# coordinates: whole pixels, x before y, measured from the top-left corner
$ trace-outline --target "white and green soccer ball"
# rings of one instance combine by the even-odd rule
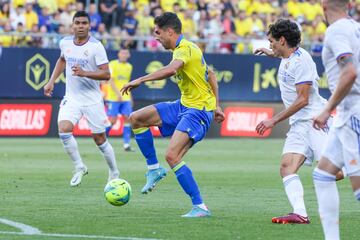
[[[124,205],[129,202],[129,201],[131,197],[131,187],[129,183],[125,180],[123,179],[114,179],[107,183],[107,184],[104,189],[104,194],[107,201],[111,204],[115,206],[120,206]]]

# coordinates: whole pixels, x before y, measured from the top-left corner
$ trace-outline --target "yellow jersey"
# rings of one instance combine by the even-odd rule
[[[117,59],[109,62],[109,68],[111,73],[111,77],[113,80],[115,85],[119,90],[126,84],[130,81],[133,68],[133,67],[130,63],[126,62],[127,63],[123,63],[119,62]],[[118,98],[115,92],[110,85],[109,87],[108,85],[106,100],[109,101],[118,101]],[[131,93],[122,95],[122,101],[130,101],[131,99]]]
[[[173,52],[173,56],[172,61],[177,60],[181,60],[184,64],[182,68],[178,70],[175,76],[178,86],[181,92],[181,104],[189,108],[194,108],[200,110],[212,111],[212,110],[216,109],[216,99],[214,94],[208,81],[208,67],[203,56],[201,49],[195,44],[185,39],[181,35],[178,40],[175,48]]]

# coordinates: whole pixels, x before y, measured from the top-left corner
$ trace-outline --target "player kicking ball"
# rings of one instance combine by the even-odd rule
[[[181,98],[173,102],[164,102],[151,105],[136,111],[130,115],[130,121],[138,145],[147,162],[148,168],[147,181],[141,192],[146,193],[150,192],[160,180],[166,176],[166,170],[159,165],[154,146],[153,137],[150,131],[149,126],[158,126],[162,136],[171,136],[170,142],[167,149],[165,158],[175,175],[182,188],[192,201],[193,207],[184,217],[206,217],[212,215],[204,203],[198,186],[191,170],[186,163],[182,160],[184,156],[192,146],[203,139],[214,117],[217,122],[223,122],[224,115],[219,105],[217,81],[213,72],[209,70],[201,51],[197,45],[185,39],[181,33],[181,23],[176,14],[167,12],[155,18],[154,35],[164,48],[173,50],[173,59],[168,65],[155,72],[131,81],[123,87],[122,92],[127,93],[145,82],[168,78],[174,75],[181,92]]]

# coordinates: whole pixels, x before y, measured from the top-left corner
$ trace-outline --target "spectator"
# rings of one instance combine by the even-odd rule
[[[10,13],[10,21],[12,29],[17,29],[20,22],[22,26],[24,26],[26,21],[25,18],[23,11],[23,7],[24,6],[20,5],[16,7],[15,10],[11,10]]]
[[[96,32],[100,23],[103,22],[100,20],[102,20],[100,15],[97,11],[97,8],[95,3],[91,3],[89,7],[89,12],[90,22],[91,30],[92,32]]]
[[[11,33],[11,27],[10,22],[6,22],[3,27],[3,31],[4,32],[0,33],[0,46],[5,47],[10,47],[14,45],[14,41],[13,36],[9,35],[5,35],[8,33]]]
[[[73,5],[70,3],[68,3],[65,7],[65,8],[60,14],[60,23],[63,24],[67,33],[70,33],[71,29],[72,20],[73,16]]]
[[[33,4],[31,3],[26,3],[25,8],[25,14],[24,12],[25,20],[25,28],[28,32],[29,31],[33,28],[34,25],[38,25],[39,21],[39,18],[36,12],[34,11],[33,10]]]
[[[41,8],[47,7],[46,8],[48,9],[48,13],[51,15],[58,11],[58,7],[57,0],[37,0],[37,2]]]
[[[4,26],[9,20],[10,18],[10,7],[9,3],[6,3],[2,5],[0,11],[0,27]]]
[[[108,31],[112,27],[115,13],[116,13],[117,3],[117,1],[115,0],[101,0],[100,3],[100,11],[101,17],[106,28]]]
[[[127,15],[124,20],[123,28],[123,32],[124,32],[126,37],[128,37],[135,36],[137,31],[138,22],[135,18],[135,12],[137,12],[133,9],[127,12]],[[128,40],[127,40],[123,43],[123,47],[130,49],[132,49],[136,48],[137,41],[130,39]]]
[[[28,40],[27,44],[31,47],[38,47],[36,48],[42,47],[42,36],[39,36],[40,32],[39,30],[39,26],[36,24],[34,24],[30,30],[31,36]]]
[[[123,26],[125,17],[130,5],[131,0],[119,0],[117,1],[116,16],[116,25],[119,26]]]
[[[185,37],[186,38],[191,39],[189,38],[194,38],[198,35],[196,33],[196,28],[195,23],[192,18],[193,14],[193,10],[189,9],[188,9],[184,11],[186,12],[185,13],[182,20],[182,32]]]

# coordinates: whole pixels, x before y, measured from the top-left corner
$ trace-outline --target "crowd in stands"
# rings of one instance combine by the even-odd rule
[[[47,48],[52,47],[57,47],[59,40],[65,35],[71,34],[72,15],[79,10],[85,10],[89,12],[91,23],[91,30],[93,35],[102,41],[106,48],[116,50],[122,47],[144,51],[155,51],[162,50],[161,45],[152,37],[153,19],[165,11],[171,11],[177,13],[183,24],[183,33],[186,38],[196,41],[206,52],[219,53],[242,53],[251,52],[257,40],[266,41],[266,30],[268,25],[280,17],[292,19],[298,23],[302,31],[302,42],[315,54],[320,54],[322,47],[323,37],[326,30],[326,25],[323,20],[320,0],[304,0],[300,1],[290,0],[179,0],[85,0],[0,0],[0,45],[4,47],[22,47],[26,46]],[[350,15],[360,22],[360,0],[351,0]]]

